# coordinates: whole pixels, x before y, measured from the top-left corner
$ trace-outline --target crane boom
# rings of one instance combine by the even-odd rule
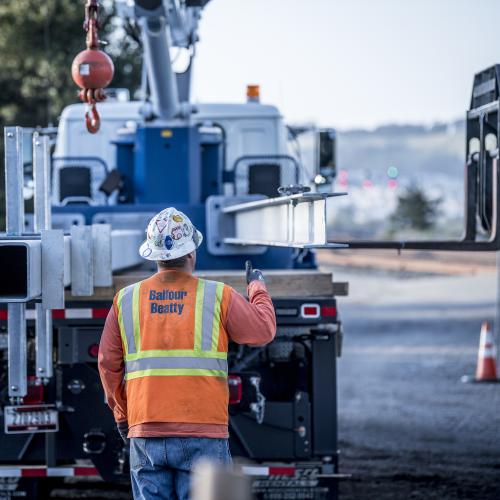
[[[189,101],[190,73],[195,44],[198,40],[198,23],[201,15],[201,11],[208,1],[204,0],[195,1],[191,0],[117,0],[119,14],[130,23],[138,27],[140,31],[143,48],[144,65],[146,70],[153,116],[161,120],[169,120],[182,115],[183,108],[181,104]],[[190,50],[190,63],[185,72],[177,75],[173,69],[170,54],[170,47],[176,47]]]

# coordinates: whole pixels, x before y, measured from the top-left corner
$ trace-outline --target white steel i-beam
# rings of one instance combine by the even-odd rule
[[[344,195],[346,193],[301,193],[296,194],[227,206],[222,209],[223,214],[232,214],[234,218],[234,235],[224,237],[224,243],[234,245],[251,245],[274,246],[298,248],[339,248],[347,245],[327,243],[326,210],[326,202],[328,197]]]
[[[23,187],[24,183],[23,158],[23,131],[21,127],[5,127],[5,187],[6,209],[6,235],[16,237],[21,235],[24,229],[24,208]],[[12,402],[19,402],[27,393],[27,356],[26,333],[26,322],[25,315],[26,307],[24,303],[8,303],[8,379],[9,383],[8,394]]]

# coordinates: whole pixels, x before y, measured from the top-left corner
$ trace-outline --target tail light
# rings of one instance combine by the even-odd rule
[[[99,344],[95,343],[92,343],[88,348],[88,355],[93,358],[97,358],[98,357],[99,349]]]
[[[301,317],[309,319],[315,319],[320,317],[321,310],[319,304],[302,304],[301,309]]]
[[[240,376],[234,375],[228,375],[229,397],[229,405],[239,404],[242,399],[242,380]]]
[[[337,311],[336,307],[332,306],[323,306],[325,307],[321,307],[321,316],[324,317],[334,317],[337,315]]]

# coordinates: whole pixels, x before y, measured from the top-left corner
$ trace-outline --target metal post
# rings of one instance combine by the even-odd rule
[[[9,397],[13,404],[21,403],[22,399],[27,393],[27,353],[26,330],[26,320],[25,315],[26,307],[24,303],[8,303],[8,365]]]
[[[33,136],[33,167],[35,191],[34,196],[34,233],[40,233],[51,228],[50,197],[50,145],[48,136],[42,136],[35,132]],[[53,338],[52,317],[52,313],[50,309],[46,309],[42,303],[36,303],[36,375],[43,383],[47,383],[49,378],[53,376],[52,359]],[[42,277],[44,271],[42,268]]]
[[[8,236],[20,236],[24,229],[24,203],[23,192],[24,176],[23,153],[23,131],[21,127],[5,127],[5,186],[6,208],[6,231]],[[8,303],[8,363],[9,397],[13,403],[19,403],[27,393],[27,360],[25,304],[21,303]]]
[[[37,131],[33,135],[33,165],[35,192],[34,196],[34,224],[35,232],[41,232],[42,229],[51,229],[51,216],[50,198],[49,194],[50,190],[50,144],[48,136],[41,136]]]
[[[24,209],[23,186],[24,181],[23,160],[23,131],[21,127],[5,127],[5,187],[6,209],[6,231],[8,236],[17,236],[21,235],[24,229]]]

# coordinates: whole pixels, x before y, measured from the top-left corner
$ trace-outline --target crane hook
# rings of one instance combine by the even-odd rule
[[[97,133],[100,127],[100,117],[96,107],[95,103],[89,104],[86,110],[85,117],[86,127],[89,133],[93,134]]]

